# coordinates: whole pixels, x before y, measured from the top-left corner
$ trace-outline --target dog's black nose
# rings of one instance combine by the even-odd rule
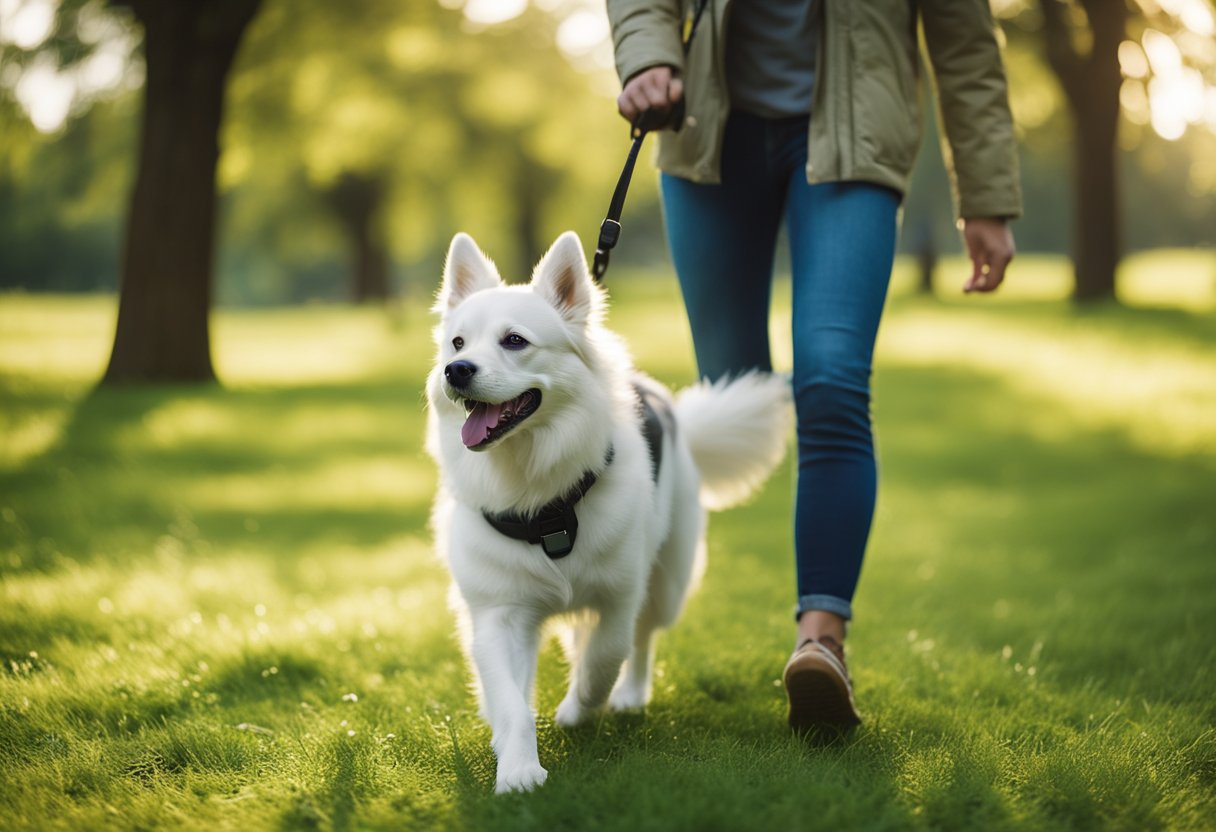
[[[458,389],[464,389],[471,381],[478,368],[472,362],[465,360],[458,360],[452,362],[446,366],[444,371],[446,380],[454,387]]]

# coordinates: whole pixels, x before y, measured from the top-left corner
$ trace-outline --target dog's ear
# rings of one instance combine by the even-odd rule
[[[582,246],[577,234],[568,230],[559,237],[537,265],[532,278],[533,289],[550,303],[568,321],[577,325],[584,325],[600,314],[603,301],[601,290],[593,282],[589,273]]]
[[[456,234],[451,243],[445,264],[442,286],[433,311],[442,313],[454,308],[475,292],[500,286],[502,281],[493,262],[484,255],[470,236],[462,232]]]

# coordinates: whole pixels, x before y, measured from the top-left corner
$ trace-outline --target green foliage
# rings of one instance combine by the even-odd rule
[[[575,67],[553,44],[564,6],[534,4],[516,19],[489,27],[472,27],[452,2],[385,0],[331,3],[313,0],[267,0],[248,32],[231,77],[221,147],[217,298],[226,305],[263,305],[347,296],[348,245],[325,194],[345,174],[382,180],[387,196],[373,231],[390,251],[396,283],[415,296],[425,294],[453,232],[468,230],[498,254],[499,265],[512,276],[525,277],[542,245],[565,228],[579,229],[589,241],[601,219],[629,143],[612,99],[617,83],[612,71]],[[115,91],[79,103],[64,130],[48,137],[34,131],[12,96],[15,82],[42,52],[59,65],[78,68],[101,47],[89,39],[109,26],[125,27],[132,44],[140,36],[117,6],[72,0],[63,4],[52,36],[42,50],[24,51],[0,43],[0,286],[44,290],[76,290],[115,286],[133,162],[138,149],[140,93]],[[1038,21],[1027,1],[1003,4],[1013,107],[1019,123],[1027,214],[1014,228],[1022,251],[1065,251],[1069,246],[1068,120],[1058,88],[1043,62]],[[1211,246],[1216,225],[1213,133],[1193,128],[1176,143],[1156,137],[1140,113],[1124,120],[1126,241],[1129,250],[1170,245]],[[959,247],[935,134],[926,139],[905,214],[905,248],[917,249],[926,226],[943,252]],[[653,172],[639,171],[631,188],[622,243],[613,256],[618,265],[654,263],[665,251]]]
[[[59,136],[49,137],[30,132],[7,154],[0,148],[0,289],[21,288],[58,291],[91,291],[114,288],[122,233],[122,215],[127,204],[131,170],[129,150],[134,134],[134,102],[129,99],[97,104],[86,115],[70,123]]]
[[[324,259],[334,281],[343,273],[335,258],[336,234],[321,229],[329,220],[325,197],[343,177],[352,175],[382,183],[388,195],[384,212],[376,217],[374,233],[386,241],[404,281],[430,280],[453,232],[466,229],[500,253],[501,265],[526,276],[546,241],[567,228],[596,229],[627,143],[626,130],[610,100],[595,90],[597,78],[576,70],[555,46],[557,19],[533,8],[514,20],[483,31],[472,31],[460,11],[432,2],[403,4],[389,0],[367,0],[355,5],[268,2],[251,29],[234,70],[224,142],[222,185],[233,189],[224,234],[229,272],[221,284],[227,296],[248,299],[250,283]],[[637,191],[653,199],[654,185],[643,185]]]
[[[230,386],[86,391],[100,371],[114,318],[110,300],[5,296],[0,307],[0,746],[5,829],[322,829],[1211,828],[1216,787],[1213,513],[1216,351],[1209,295],[1205,313],[1098,308],[1078,318],[1063,303],[1012,296],[992,301],[894,299],[879,345],[875,408],[883,467],[883,493],[849,649],[865,725],[846,742],[816,747],[786,736],[779,674],[792,642],[791,464],[748,506],[713,518],[708,576],[682,621],[660,641],[655,700],[644,716],[612,716],[570,733],[551,724],[565,676],[558,649],[544,651],[538,679],[541,757],[551,781],[537,794],[495,799],[488,732],[477,716],[426,526],[435,473],[420,448],[424,417],[420,385],[432,352],[421,313],[338,309],[219,313],[216,362]],[[641,367],[676,385],[691,380],[691,353],[671,279],[621,270],[613,279],[613,325],[632,343]],[[1052,285],[1065,264],[1025,262],[1025,285]],[[1143,263],[1145,274],[1181,267],[1179,261]]]

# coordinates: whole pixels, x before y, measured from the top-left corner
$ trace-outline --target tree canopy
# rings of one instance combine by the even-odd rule
[[[614,106],[616,79],[605,56],[603,9],[575,0],[527,3],[266,0],[245,34],[228,79],[218,174],[220,209],[216,293],[222,303],[273,303],[354,296],[361,246],[369,262],[381,258],[388,290],[429,295],[447,241],[455,230],[468,229],[498,255],[507,273],[523,278],[537,252],[559,231],[574,227],[590,245],[628,143]],[[138,147],[139,90],[144,82],[143,31],[127,7],[93,0],[19,0],[0,14],[0,285],[58,290],[115,287],[120,238]],[[1117,141],[1125,247],[1212,244],[1216,218],[1216,106],[1210,0],[1129,2],[1125,33],[1116,46],[1119,71]],[[1045,52],[1047,19],[1039,0],[998,0],[993,7],[1004,23],[1013,107],[1021,139],[1028,212],[1016,229],[1022,250],[1068,250],[1070,124],[1068,99]],[[948,196],[931,136],[906,210],[908,227],[933,223],[945,248],[952,246]],[[641,174],[632,186],[620,261],[661,257],[662,241],[653,177]],[[1085,3],[1046,0],[1067,24],[1067,41],[1081,52],[1092,46]]]

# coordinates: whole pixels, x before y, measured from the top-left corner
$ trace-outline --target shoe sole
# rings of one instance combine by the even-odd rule
[[[848,682],[825,658],[808,651],[793,658],[785,670],[784,679],[789,701],[789,725],[796,733],[805,733],[824,728],[846,730],[861,724],[861,719],[856,710]]]

